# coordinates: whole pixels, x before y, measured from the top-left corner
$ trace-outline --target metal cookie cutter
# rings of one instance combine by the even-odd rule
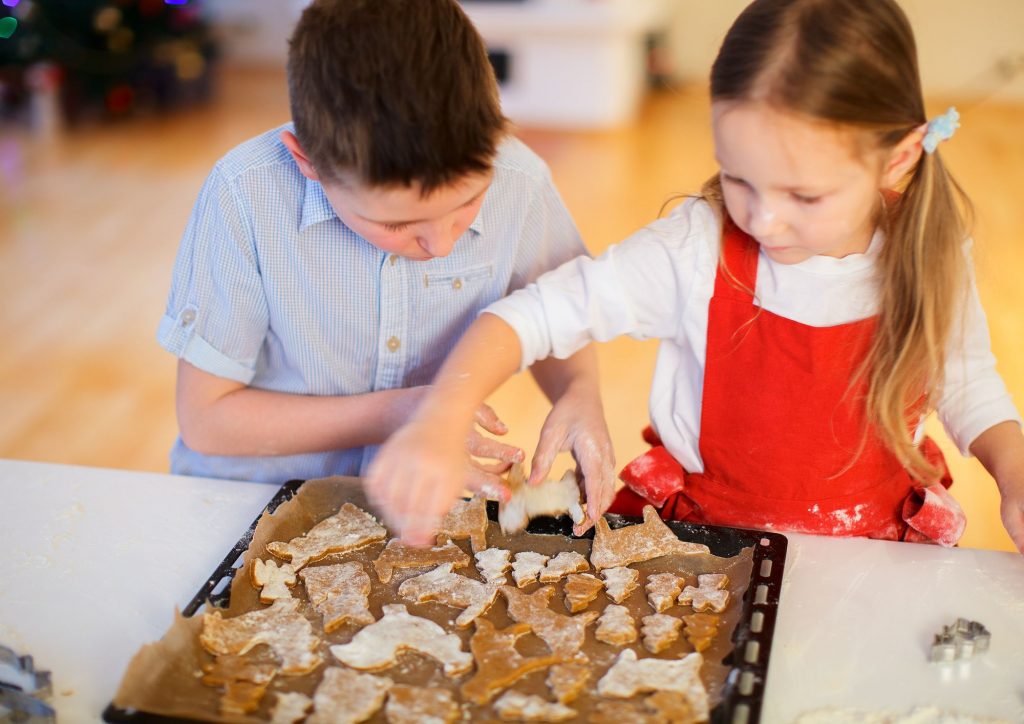
[[[980,623],[959,617],[953,625],[943,626],[942,633],[936,634],[931,649],[931,662],[949,662],[961,659],[970,659],[977,654],[987,651],[990,644],[990,632]]]
[[[0,645],[0,722],[48,723],[56,721],[56,711],[42,700],[51,696],[52,690],[50,671],[36,671],[32,656],[19,656],[11,649]]]

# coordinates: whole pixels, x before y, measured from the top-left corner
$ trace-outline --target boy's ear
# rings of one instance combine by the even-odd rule
[[[302,148],[296,136],[292,133],[288,131],[283,131],[280,136],[281,140],[287,148],[296,162],[302,174],[307,178],[314,181],[320,181],[319,177],[314,167]]]
[[[899,183],[916,165],[919,161],[923,152],[922,141],[928,125],[924,124],[906,135],[889,153],[883,173],[883,188],[891,189],[896,187]]]

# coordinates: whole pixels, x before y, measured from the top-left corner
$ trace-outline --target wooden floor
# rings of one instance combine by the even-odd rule
[[[75,132],[58,141],[43,142],[18,129],[0,128],[0,457],[155,471],[167,470],[167,452],[176,434],[173,403],[175,360],[155,343],[155,331],[164,306],[177,244],[201,184],[214,161],[232,146],[289,118],[282,74],[237,72],[225,77],[214,105],[165,118],[142,120]],[[570,133],[525,129],[519,134],[546,159],[591,251],[597,253],[657,216],[664,201],[674,193],[695,191],[714,170],[704,92],[697,90],[663,91],[650,97],[635,125],[612,132]],[[1016,400],[1024,400],[1024,246],[1024,106],[982,104],[963,108],[963,128],[942,153],[978,205],[977,246],[978,279],[1002,373]],[[644,450],[638,431],[647,421],[647,396],[657,345],[625,339],[600,347],[605,406],[620,463]],[[1012,549],[999,521],[996,488],[975,460],[961,459],[935,425],[958,480],[954,489],[971,519],[964,542],[968,546]],[[532,451],[547,406],[530,379],[521,375],[497,393],[491,401],[512,428],[511,439]],[[949,98],[932,106],[943,111]]]

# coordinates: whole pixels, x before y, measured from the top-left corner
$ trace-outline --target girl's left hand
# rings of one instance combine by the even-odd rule
[[[1013,542],[1021,553],[1024,554],[1024,478],[1010,482],[1000,481],[1001,499],[1000,511],[1003,524]]]
[[[577,478],[582,477],[585,491],[587,520],[574,528],[574,534],[581,535],[610,507],[614,494],[615,470],[614,453],[599,397],[593,392],[575,392],[571,390],[560,397],[549,414],[542,428],[537,448],[532,461],[528,485],[540,484],[549,477],[551,467],[557,454],[566,451],[571,453],[577,465]]]

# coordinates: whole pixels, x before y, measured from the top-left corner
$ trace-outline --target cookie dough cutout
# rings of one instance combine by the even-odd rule
[[[644,699],[644,706],[663,722],[670,724],[694,722],[703,721],[694,705],[688,696],[674,691],[658,691]]]
[[[321,659],[315,652],[321,641],[314,635],[312,625],[299,611],[300,602],[295,598],[277,599],[269,608],[246,613],[231,619],[224,619],[221,611],[203,612],[203,629],[199,636],[200,643],[208,652],[218,656],[243,654],[260,644],[267,644],[281,661],[281,673],[287,675],[300,675],[310,672],[321,663]]]
[[[474,676],[462,685],[461,692],[463,698],[478,705],[486,704],[498,692],[506,688],[531,672],[543,669],[564,661],[562,657],[551,654],[542,656],[524,657],[516,648],[516,641],[531,631],[531,626],[522,622],[498,631],[491,622],[485,619],[476,619],[475,624],[476,629],[470,641],[470,648],[477,665]]]
[[[544,568],[538,573],[538,580],[542,583],[553,583],[570,574],[583,572],[591,568],[585,556],[577,552],[571,551],[562,551],[548,561]]]
[[[597,687],[598,693],[603,697],[629,698],[641,693],[665,690],[676,692],[684,696],[694,712],[697,722],[709,719],[709,706],[707,693],[699,674],[704,658],[698,653],[692,653],[679,660],[650,658],[639,660],[632,649],[625,649],[619,655],[613,665],[599,681]]]
[[[500,586],[508,583],[507,573],[511,567],[511,551],[499,548],[488,548],[474,554],[477,568],[486,583]]]
[[[696,613],[681,617],[685,624],[684,635],[697,652],[701,652],[707,649],[718,632],[720,617],[714,614],[702,613]]]
[[[310,602],[322,617],[324,632],[328,634],[346,623],[361,625],[372,623],[375,619],[368,607],[368,597],[371,587],[371,579],[359,562],[345,562],[345,563],[304,568],[299,575],[303,582]]]
[[[257,709],[270,683],[278,671],[278,667],[274,663],[254,661],[248,657],[236,655],[215,656],[213,662],[202,665],[204,674],[200,680],[205,686],[224,687],[220,703],[220,712],[225,715],[251,713]]]
[[[537,636],[545,642],[552,653],[565,659],[572,659],[582,647],[584,640],[586,627],[598,617],[598,611],[589,611],[573,616],[556,613],[549,608],[549,602],[555,591],[554,586],[545,586],[528,595],[510,586],[504,586],[500,589],[507,601],[508,615],[516,622],[528,624]]]
[[[546,682],[556,700],[562,704],[568,704],[577,698],[586,686],[591,674],[589,663],[584,660],[554,665],[549,671]]]
[[[452,571],[452,563],[446,563],[429,572],[406,580],[399,586],[398,594],[411,601],[418,602],[436,601],[449,606],[464,609],[455,620],[455,626],[465,627],[482,614],[493,604],[497,596],[498,587],[485,584]]]
[[[595,568],[602,569],[623,566],[667,555],[681,555],[710,554],[710,549],[705,545],[681,541],[662,521],[653,507],[648,505],[643,508],[643,523],[631,525],[612,531],[606,519],[602,517],[596,523],[590,561]]]
[[[442,536],[454,541],[466,539],[470,540],[471,547],[474,553],[482,551],[487,548],[486,539],[486,532],[488,521],[486,507],[486,499],[479,494],[468,500],[457,500],[454,505],[444,517],[438,530],[438,544],[442,544],[444,540]]]
[[[650,605],[658,613],[662,613],[674,605],[686,582],[686,578],[667,572],[649,575],[645,588]]]
[[[294,571],[298,571],[312,561],[318,560],[332,554],[352,551],[385,539],[388,532],[370,514],[350,503],[344,503],[336,514],[319,522],[303,535],[295,538],[286,543],[278,541],[267,544],[267,550],[276,557],[290,562]]]
[[[659,653],[667,648],[678,639],[682,623],[681,619],[665,614],[658,613],[646,616],[641,619],[641,634],[645,648],[652,653]]]
[[[397,539],[389,540],[381,555],[372,563],[382,584],[390,582],[396,569],[431,568],[446,563],[451,563],[455,569],[468,566],[469,557],[462,549],[442,536],[438,536],[439,545],[429,548],[414,547],[402,543]]]
[[[638,586],[639,574],[637,570],[626,567],[613,567],[602,570],[601,574],[604,579],[607,595],[617,604],[621,604]]]
[[[306,720],[306,724],[354,724],[367,720],[380,709],[389,690],[395,684],[390,678],[360,673],[351,669],[336,667],[331,667],[325,670],[323,678],[314,694],[314,710],[311,716]]]
[[[285,563],[279,566],[277,562],[271,559],[266,560],[254,559],[250,568],[250,580],[254,587],[260,589],[259,600],[263,603],[270,603],[280,598],[291,598],[290,588],[296,584],[296,571],[290,563]]]
[[[510,490],[509,501],[499,502],[498,522],[503,533],[509,535],[520,532],[526,528],[530,520],[539,516],[558,516],[568,513],[577,527],[587,520],[580,501],[580,489],[573,470],[568,470],[560,480],[548,480],[536,485],[527,485],[522,465],[517,462],[509,471],[506,482]]]
[[[271,724],[296,724],[304,719],[313,703],[312,699],[304,694],[293,692],[284,692],[276,694],[275,705],[271,712]]]
[[[598,640],[613,646],[621,646],[636,640],[638,635],[634,620],[628,609],[624,606],[609,603],[605,608],[600,617],[594,634]]]
[[[604,587],[604,583],[591,574],[569,574],[564,585],[564,601],[566,609],[572,613],[576,613],[587,608]]]
[[[493,708],[502,721],[551,722],[559,722],[574,718],[578,715],[576,711],[558,702],[550,702],[537,695],[529,695],[514,691],[509,691],[504,694],[494,703]]]
[[[544,569],[549,557],[539,553],[531,551],[516,552],[515,559],[512,565],[512,575],[517,587],[522,588],[536,581],[539,574]]]
[[[719,614],[724,611],[730,601],[730,592],[724,589],[728,586],[729,580],[727,574],[700,574],[698,578],[698,587],[688,586],[684,588],[677,601],[682,604],[691,604],[694,611],[701,612],[709,610]]]
[[[400,653],[407,650],[413,650],[434,659],[442,664],[444,673],[451,678],[472,669],[473,656],[462,650],[459,635],[446,633],[442,627],[430,620],[409,614],[404,604],[383,605],[383,618],[360,630],[349,643],[329,647],[332,655],[347,666],[362,670],[375,670],[387,668],[395,664]]]
[[[395,685],[390,689],[385,709],[388,724],[452,724],[461,718],[460,707],[451,692],[441,689],[402,685]]]
[[[588,719],[588,724],[676,724],[676,722],[670,722],[655,714],[649,713],[641,702],[618,700],[600,700]]]

